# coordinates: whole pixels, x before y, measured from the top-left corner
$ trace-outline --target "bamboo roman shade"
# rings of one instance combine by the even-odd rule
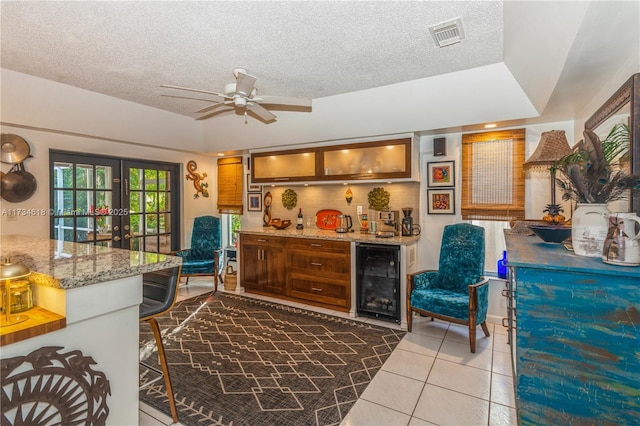
[[[243,214],[243,157],[232,157],[230,158],[222,158],[218,159],[218,178],[217,180],[218,194],[217,200],[219,213],[234,214]]]
[[[525,218],[524,204],[525,176],[522,166],[525,159],[525,129],[515,129],[513,130],[468,134],[462,135],[462,217],[466,220],[497,220],[502,221],[521,220]]]

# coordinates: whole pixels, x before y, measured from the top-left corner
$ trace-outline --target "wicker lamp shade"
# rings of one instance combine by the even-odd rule
[[[547,171],[552,164],[559,159],[571,153],[572,151],[569,145],[564,131],[558,130],[553,130],[542,133],[539,144],[534,152],[531,156],[523,165],[524,170],[538,169]]]

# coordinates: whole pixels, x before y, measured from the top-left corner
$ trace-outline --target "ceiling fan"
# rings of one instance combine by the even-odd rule
[[[195,112],[197,114],[205,114],[195,120],[203,120],[224,112],[235,110],[244,113],[246,124],[247,114],[251,114],[267,124],[276,121],[276,116],[267,109],[267,107],[282,110],[286,109],[297,111],[310,112],[312,105],[310,99],[278,96],[257,96],[256,77],[249,75],[245,69],[240,68],[232,70],[237,82],[225,85],[224,93],[210,91],[170,85],[161,85],[161,87],[188,91],[212,95],[212,99],[206,99],[172,95],[161,95],[164,96],[200,100],[214,103],[214,105],[208,106]]]

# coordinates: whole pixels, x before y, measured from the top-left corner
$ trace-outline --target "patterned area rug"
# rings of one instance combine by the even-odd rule
[[[170,313],[158,319],[165,336],[165,346],[181,424],[188,425],[335,425],[340,423],[405,334],[401,331],[226,293],[216,293],[188,299],[176,304]],[[170,415],[169,407],[163,381],[159,380],[139,393],[142,401]],[[153,336],[147,324],[141,324],[141,356],[151,365],[158,366]],[[141,385],[158,375],[141,366]]]

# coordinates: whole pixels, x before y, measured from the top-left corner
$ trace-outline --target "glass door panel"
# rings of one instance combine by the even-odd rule
[[[155,163],[139,161],[125,161],[123,165],[127,179],[125,186],[124,207],[131,212],[127,218],[128,223],[124,224],[126,244],[133,249],[149,252],[169,253],[179,249],[179,211],[178,180],[171,178],[180,174],[179,165],[167,163]]]
[[[51,206],[53,212],[51,219],[51,239],[154,252],[168,253],[179,249],[179,208],[179,181],[174,177],[180,175],[180,164],[137,161],[50,150]]]
[[[50,151],[50,169],[52,186],[50,198],[53,213],[51,217],[51,238],[58,240],[97,244],[116,247],[120,247],[118,239],[117,229],[122,211],[120,204],[120,190],[119,181],[114,181],[114,177],[120,175],[120,160],[64,152]]]

